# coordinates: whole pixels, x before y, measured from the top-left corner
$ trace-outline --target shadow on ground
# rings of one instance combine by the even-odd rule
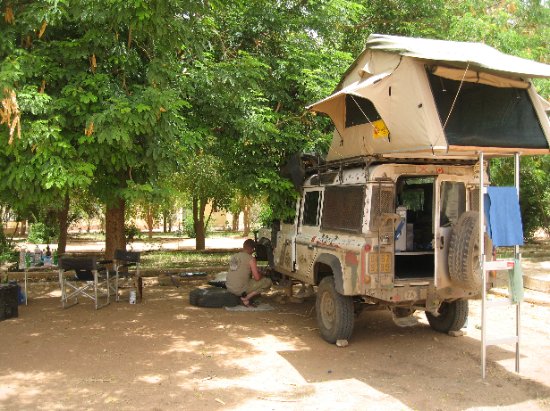
[[[156,410],[183,409],[368,409],[430,409],[453,410],[483,407],[501,407],[541,409],[549,405],[550,389],[546,382],[519,376],[499,363],[513,358],[513,352],[499,348],[491,349],[487,381],[480,378],[479,340],[469,337],[455,338],[433,332],[424,322],[413,328],[397,328],[388,312],[365,312],[358,318],[354,335],[347,348],[339,348],[321,341],[316,328],[312,299],[300,304],[282,304],[273,296],[263,298],[275,311],[246,313],[193,307],[188,304],[188,292],[203,280],[191,281],[180,288],[155,286],[150,281],[143,304],[114,303],[96,312],[88,301],[66,310],[60,309],[55,284],[37,283],[32,285],[30,306],[21,308],[19,318],[0,323],[0,409],[108,409],[119,410],[142,409]]]

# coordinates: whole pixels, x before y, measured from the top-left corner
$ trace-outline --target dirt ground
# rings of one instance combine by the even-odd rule
[[[321,410],[350,409],[399,410],[461,410],[468,409],[531,410],[550,409],[550,307],[522,304],[522,341],[521,374],[514,373],[514,351],[508,346],[491,347],[488,351],[488,377],[482,381],[480,371],[479,301],[472,302],[466,336],[454,337],[434,332],[419,313],[417,326],[406,328],[396,327],[388,311],[364,312],[359,316],[349,346],[341,348],[325,343],[319,336],[316,326],[313,297],[297,304],[281,301],[279,290],[262,299],[275,309],[264,312],[234,312],[193,307],[188,304],[189,291],[206,280],[186,280],[182,287],[160,287],[153,278],[147,279],[142,304],[130,305],[127,299],[95,311],[90,300],[65,310],[60,308],[58,287],[55,283],[37,282],[30,284],[30,305],[20,307],[19,318],[0,322],[0,410],[242,410]],[[492,318],[507,327],[506,334],[513,332],[510,312],[496,307]]]

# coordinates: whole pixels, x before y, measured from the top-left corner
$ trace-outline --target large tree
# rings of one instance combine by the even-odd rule
[[[106,206],[106,254],[111,257],[116,248],[124,248],[124,209],[129,187],[157,178],[175,164],[174,157],[181,147],[192,143],[181,113],[186,104],[182,97],[181,55],[184,44],[195,44],[193,26],[198,5],[191,1],[156,0],[151,2],[119,0],[72,0],[63,2],[43,1],[9,3],[4,10],[4,20],[0,28],[2,34],[0,84],[10,93],[14,92],[21,109],[21,140],[15,138],[8,128],[4,134],[6,140],[1,161],[5,162],[2,192],[14,190],[29,201],[36,201],[32,192],[38,192],[38,197],[58,199],[59,209],[63,210],[72,189],[86,187]]]

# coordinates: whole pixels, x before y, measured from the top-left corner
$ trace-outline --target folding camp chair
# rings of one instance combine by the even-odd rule
[[[140,274],[140,252],[134,252],[122,250],[116,250],[114,258],[115,278],[115,289],[116,301],[119,301],[119,279],[122,277],[131,278],[133,275],[134,286],[137,291],[137,298],[139,302],[142,297],[142,280]],[[127,269],[130,267],[135,267],[132,273]]]
[[[97,262],[95,257],[89,258],[79,258],[61,257],[59,264],[59,279],[61,290],[61,297],[62,307],[66,308],[78,303],[78,296],[82,295],[93,300],[95,305],[95,309],[100,308],[110,303],[110,291],[112,278],[110,278],[108,269]],[[75,276],[71,277],[65,274],[68,271],[75,271]],[[100,303],[101,297],[105,297],[105,302]],[[68,302],[74,299],[72,303]]]

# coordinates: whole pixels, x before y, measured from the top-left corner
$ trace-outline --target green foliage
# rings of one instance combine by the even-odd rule
[[[142,234],[140,229],[134,224],[132,223],[128,223],[130,224],[125,224],[125,235],[127,243],[131,243],[136,240],[138,240],[142,238]]]
[[[58,234],[56,229],[53,227],[41,222],[37,222],[30,225],[27,241],[33,244],[40,244],[49,243],[55,240]]]
[[[183,222],[183,225],[182,230],[185,235],[190,238],[196,238],[195,222],[194,221],[193,216],[192,214],[188,214]],[[205,225],[205,233],[208,234],[210,230],[210,224]]]
[[[212,202],[216,208],[226,207],[235,190],[250,198],[267,196],[274,219],[292,217],[296,192],[289,181],[279,176],[279,168],[295,152],[325,153],[331,140],[333,127],[327,118],[310,114],[303,107],[331,93],[372,32],[436,38],[482,41],[505,52],[545,62],[549,61],[550,9],[547,2],[511,0],[500,2],[485,0],[448,1],[382,0],[327,0],[311,2],[259,0],[252,2],[169,0],[74,0],[66,1],[40,0],[7,3],[15,19],[4,19],[0,25],[0,90],[14,89],[21,112],[21,138],[8,145],[8,128],[0,124],[0,199],[24,217],[43,209],[54,216],[67,192],[71,198],[94,198],[87,203],[104,205],[124,198],[134,210],[155,206],[158,214],[186,201]],[[537,215],[532,224],[545,224],[544,204],[535,204],[547,198],[546,161],[531,161],[524,180],[536,184],[525,189],[525,196],[534,204],[524,209]],[[546,98],[550,97],[550,80],[536,80],[537,89]],[[98,215],[82,203],[76,215]]]
[[[531,238],[538,229],[543,229],[548,235],[550,232],[550,156],[540,156],[536,157],[522,157],[520,163],[520,205],[522,216],[524,230],[524,234],[527,238]],[[504,186],[504,185],[511,186],[514,184],[514,170],[513,159],[507,158],[505,159],[495,159],[491,161],[491,176],[493,184]]]
[[[196,238],[195,224],[192,215],[187,215],[183,223],[183,231],[187,237],[192,238]]]

